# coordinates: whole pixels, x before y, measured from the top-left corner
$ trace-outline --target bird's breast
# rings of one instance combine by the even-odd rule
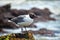
[[[18,24],[22,26],[27,26],[33,23],[33,20],[29,21],[27,21],[19,23]]]

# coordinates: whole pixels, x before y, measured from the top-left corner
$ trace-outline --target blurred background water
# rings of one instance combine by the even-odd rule
[[[41,0],[35,1],[37,0],[34,1],[30,0],[32,1],[28,0],[30,1],[26,0],[21,0],[23,1],[15,0],[9,0],[11,1],[7,0],[1,0],[0,2],[1,4],[0,5],[5,5],[3,4],[11,3],[11,7],[12,5],[11,9],[19,9],[17,10],[21,9],[25,9],[29,10],[30,8],[35,7],[42,9],[47,8],[51,9],[50,10],[53,14],[50,16],[57,19],[56,21],[41,22],[35,23],[37,26],[37,28],[27,28],[27,30],[38,30],[42,28],[46,28],[55,32],[55,35],[58,37],[50,37],[44,36],[38,35],[40,34],[34,35],[34,36],[36,40],[60,40],[60,16],[57,15],[60,15],[60,1],[39,1]]]

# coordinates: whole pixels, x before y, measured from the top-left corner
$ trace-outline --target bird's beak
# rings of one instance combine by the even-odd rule
[[[37,18],[39,17],[35,15],[35,18]]]

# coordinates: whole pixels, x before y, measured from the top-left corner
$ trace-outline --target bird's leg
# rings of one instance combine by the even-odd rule
[[[26,31],[27,31],[26,26],[24,26],[25,30]]]
[[[23,28],[21,28],[21,32],[23,32]]]
[[[21,29],[21,32],[23,32],[23,26],[19,25]]]

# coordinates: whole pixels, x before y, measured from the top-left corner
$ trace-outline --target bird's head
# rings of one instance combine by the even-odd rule
[[[34,19],[35,18],[39,18],[33,13],[31,13],[29,14],[30,18]]]

